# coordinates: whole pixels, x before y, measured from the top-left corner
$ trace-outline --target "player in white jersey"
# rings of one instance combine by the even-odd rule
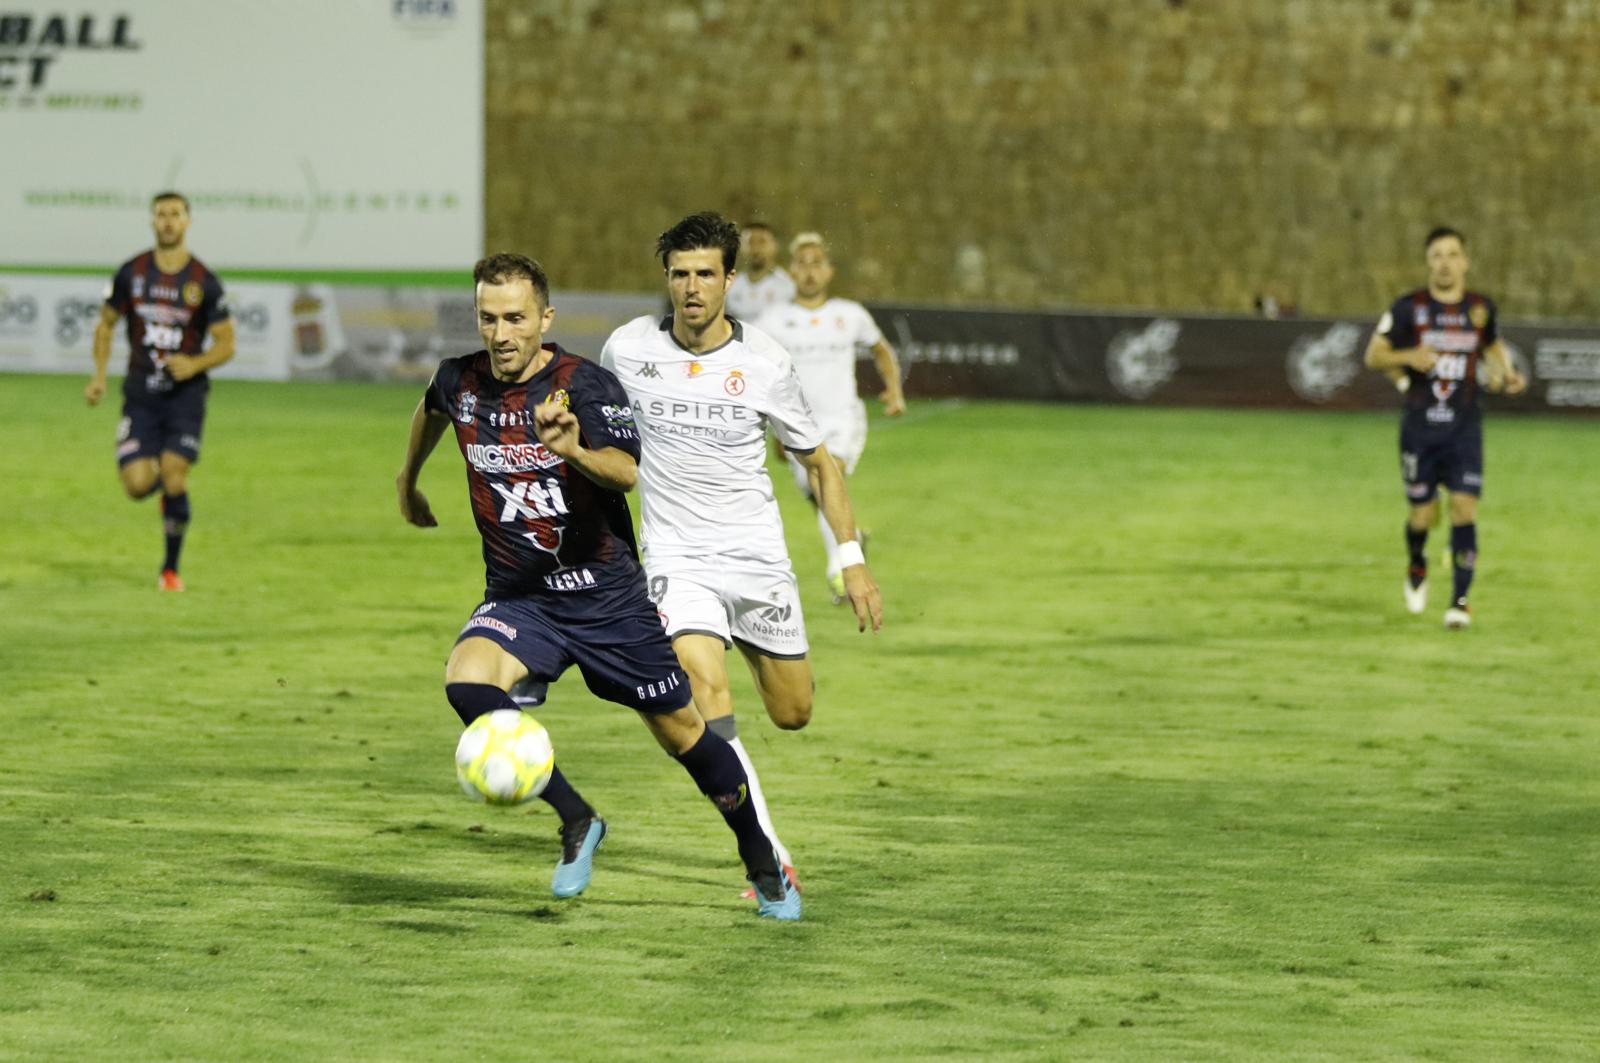
[[[778,262],[778,243],[772,228],[763,222],[753,221],[746,224],[740,232],[741,248],[745,255],[747,269],[736,272],[726,296],[726,314],[743,322],[753,322],[767,309],[785,304],[794,298],[797,290],[794,281]]]
[[[870,349],[884,386],[880,396],[886,416],[898,416],[906,410],[898,359],[864,306],[854,301],[830,296],[829,288],[835,273],[823,236],[812,231],[798,235],[790,245],[790,271],[798,288],[794,302],[766,311],[755,323],[791,354],[806,398],[823,433],[827,449],[846,476],[853,472],[863,451],[867,433],[867,411],[857,391],[856,358],[858,348]],[[818,523],[827,553],[827,579],[836,605],[843,601],[844,593],[838,543],[824,514],[817,508]],[[816,505],[815,475],[793,456],[785,454],[799,489]]]
[[[808,410],[790,357],[771,337],[723,314],[739,248],[737,228],[717,214],[686,217],[657,240],[673,311],[665,320],[642,316],[614,331],[600,357],[626,388],[643,445],[639,476],[642,544],[649,589],[708,728],[731,743],[743,761],[758,814],[792,880],[793,861],[776,836],[754,768],[737,736],[727,672],[727,649],[736,643],[749,666],[769,716],[780,729],[802,729],[811,717],[813,683],[798,588],[788,557],[779,510],[765,464],[767,426],[817,476],[819,504],[842,546],[844,583],[861,631],[882,626],[882,598],[862,558],[844,480]]]

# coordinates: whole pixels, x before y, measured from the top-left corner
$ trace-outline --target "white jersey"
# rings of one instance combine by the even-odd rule
[[[784,446],[800,451],[816,450],[823,439],[806,403],[789,355],[766,334],[734,320],[732,338],[716,349],[695,355],[678,344],[671,331],[671,319],[643,316],[614,331],[602,351],[601,364],[615,374],[629,394],[643,449],[639,470],[642,544],[649,562],[664,558],[724,556],[785,565],[789,564],[780,514],[765,465],[767,425]]]
[[[793,302],[764,312],[756,326],[774,338],[791,354],[806,398],[820,423],[829,424],[854,418],[863,404],[858,396],[856,366],[858,349],[875,347],[884,338],[870,314],[859,302],[834,297],[812,310]]]
[[[753,323],[767,309],[790,302],[796,296],[796,287],[790,275],[781,267],[775,267],[760,281],[752,281],[746,274],[737,272],[726,296],[726,314],[742,322]]]

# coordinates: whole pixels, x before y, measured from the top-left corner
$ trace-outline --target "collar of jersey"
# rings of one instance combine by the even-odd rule
[[[730,317],[725,317],[732,329],[728,339],[716,347],[702,352],[693,352],[678,341],[672,330],[674,316],[670,314],[662,318],[659,326],[660,330],[666,333],[671,342],[681,350],[698,358],[710,355],[734,343],[743,341],[743,332],[742,325],[737,319]]]

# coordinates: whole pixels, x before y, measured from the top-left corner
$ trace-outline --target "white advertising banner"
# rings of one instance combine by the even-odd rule
[[[147,243],[150,195],[170,187],[187,195],[194,211],[189,244],[213,268],[408,270],[460,269],[482,253],[483,0],[77,0],[70,5],[24,0],[0,6],[0,252],[0,266],[115,266]]]
[[[0,372],[82,373],[86,379],[93,369],[92,337],[111,275],[104,278],[0,273]],[[237,338],[237,353],[232,360],[212,372],[213,377],[282,380],[290,377],[291,351],[294,344],[293,302],[297,288],[287,283],[225,283]],[[125,320],[117,324],[109,375],[120,378],[128,363]]]

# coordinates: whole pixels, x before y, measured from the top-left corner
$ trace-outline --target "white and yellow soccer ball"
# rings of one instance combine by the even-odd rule
[[[540,794],[548,783],[554,768],[554,751],[548,732],[535,718],[517,709],[502,709],[479,715],[462,733],[455,754],[457,780],[464,792],[470,797],[499,805],[509,805],[524,802]]]

